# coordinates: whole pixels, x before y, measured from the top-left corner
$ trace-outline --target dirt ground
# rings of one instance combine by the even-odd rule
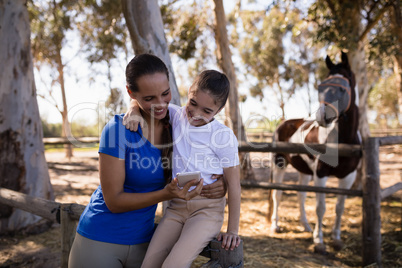
[[[244,243],[244,267],[361,267],[362,259],[361,255],[362,249],[361,225],[362,221],[361,197],[346,198],[345,211],[342,221],[342,238],[346,246],[341,251],[334,251],[330,246],[330,234],[335,215],[335,195],[327,194],[327,211],[323,220],[325,240],[328,253],[324,255],[314,253],[311,233],[303,232],[298,223],[298,215],[297,196],[296,192],[284,192],[280,209],[282,233],[271,235],[268,231],[268,226],[266,218],[268,207],[268,191],[263,189],[242,189],[241,219],[240,234]],[[80,151],[76,150],[75,155],[69,163],[64,157],[64,152],[47,152],[46,157],[48,161],[50,176],[57,202],[87,204],[90,196],[99,183],[98,174],[98,158],[95,150]],[[49,268],[60,267],[60,224],[54,223],[48,230],[39,234],[31,235],[24,233],[0,237],[0,267],[34,267]],[[402,190],[381,202],[382,236],[382,259],[383,267],[402,267]],[[380,154],[381,184],[382,188],[387,187],[396,183],[402,181],[402,147],[382,147]],[[263,167],[254,169],[257,179],[261,181],[268,181],[269,156],[260,154],[252,154],[253,159],[260,159]],[[313,193],[307,193],[306,210],[310,225],[314,227],[315,215],[315,199]],[[287,183],[296,183],[297,175],[294,170],[290,169],[285,179]],[[198,257],[192,267],[198,267],[209,260],[204,257]],[[336,187],[336,179],[329,179],[329,186]],[[157,218],[162,214],[158,207]],[[226,221],[222,229],[226,229]]]

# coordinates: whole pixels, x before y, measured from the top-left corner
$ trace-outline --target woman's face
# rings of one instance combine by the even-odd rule
[[[171,100],[171,92],[168,79],[166,74],[161,72],[142,76],[137,80],[138,91],[134,92],[129,89],[128,90],[130,97],[137,100],[144,117],[152,118],[159,120],[163,119],[166,115],[168,110],[168,105]]]

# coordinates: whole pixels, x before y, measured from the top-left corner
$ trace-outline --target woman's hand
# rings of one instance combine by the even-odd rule
[[[220,233],[217,238],[218,241],[222,241],[222,248],[224,248],[227,250],[233,250],[234,248],[239,246],[241,240],[238,234],[228,232],[226,233]]]
[[[218,180],[213,183],[208,185],[206,185],[203,187],[200,195],[204,197],[213,199],[225,197],[227,190],[226,185],[223,178],[223,175],[218,175],[214,174],[211,179],[216,179]]]
[[[131,130],[132,131],[137,131],[138,129],[138,125],[139,123],[141,127],[143,127],[145,122],[142,116],[137,103],[136,100],[132,100],[129,107],[128,111],[125,114],[123,118],[123,125],[125,125],[127,129]]]
[[[183,188],[178,187],[178,182],[177,178],[174,178],[170,183],[166,185],[165,189],[171,194],[172,198],[178,198],[183,199],[188,201],[196,196],[200,195],[201,191],[203,187],[203,179],[200,179],[200,181],[195,180],[197,179],[192,180],[185,184]],[[193,190],[189,191],[190,187],[192,187],[193,186],[197,186]]]

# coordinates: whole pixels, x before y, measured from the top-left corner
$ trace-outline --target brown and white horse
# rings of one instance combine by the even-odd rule
[[[274,140],[292,143],[331,143],[360,144],[361,140],[358,131],[358,94],[355,90],[355,78],[348,62],[347,55],[342,52],[342,62],[335,65],[327,55],[325,62],[329,70],[329,76],[318,86],[320,107],[316,115],[316,120],[310,121],[300,119],[286,120],[279,125],[274,134]],[[339,188],[350,189],[356,177],[356,169],[360,159],[356,157],[342,157],[334,156],[334,151],[332,155],[293,154],[279,153],[273,154],[271,176],[272,181],[280,184],[283,180],[287,164],[291,164],[299,173],[299,185],[307,185],[312,177],[316,186],[325,187],[329,175],[339,178]],[[325,194],[316,193],[316,223],[313,235],[316,252],[325,252],[325,245],[323,240],[322,221],[326,209],[325,202]],[[340,194],[337,198],[335,223],[332,230],[332,237],[334,241],[334,247],[339,250],[342,246],[341,237],[341,219],[344,209],[345,196]],[[279,233],[278,219],[279,221],[278,211],[282,190],[274,190],[271,196],[273,200],[271,210],[272,216],[268,219],[271,223],[271,231]],[[300,220],[305,231],[312,232],[307,220],[304,205],[306,196],[306,192],[298,192]]]

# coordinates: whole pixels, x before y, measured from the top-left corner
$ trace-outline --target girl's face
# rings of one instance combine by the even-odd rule
[[[189,123],[193,126],[201,126],[206,124],[213,120],[214,116],[222,109],[215,101],[216,100],[207,93],[201,90],[194,90],[190,88],[188,95],[188,101],[186,105],[186,112]]]
[[[136,99],[139,105],[145,119],[150,118],[160,120],[166,116],[168,109],[168,105],[171,100],[171,92],[168,79],[165,73],[157,73],[153,74],[141,76],[137,81],[138,89],[136,93],[127,88],[129,94],[131,98]]]

